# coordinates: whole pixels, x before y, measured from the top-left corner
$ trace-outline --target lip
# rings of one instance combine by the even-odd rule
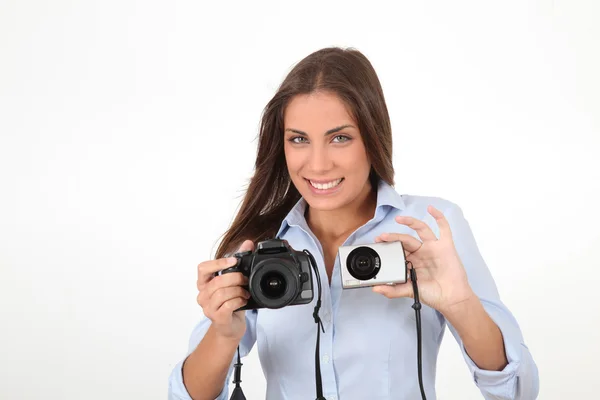
[[[339,176],[338,178],[334,178],[325,180],[321,179],[312,179],[304,178],[307,180],[317,183],[322,184],[327,183],[340,179]]]
[[[332,188],[328,189],[318,189],[313,186],[312,185],[309,180],[305,178],[306,184],[313,194],[318,195],[327,195],[332,194],[338,192],[341,188],[345,181],[345,178],[342,178],[342,181],[336,186]],[[326,183],[332,181],[336,179],[332,179],[330,180],[312,180],[312,182],[319,183]]]

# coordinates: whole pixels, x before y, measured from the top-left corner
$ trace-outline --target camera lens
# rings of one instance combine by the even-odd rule
[[[260,282],[261,291],[267,297],[274,299],[280,298],[286,292],[287,284],[285,278],[280,272],[276,271],[270,271],[264,275]]]
[[[377,274],[380,268],[380,258],[377,252],[371,248],[366,246],[362,246],[352,250],[347,258],[346,265],[349,272],[355,279],[362,280],[368,280],[374,278]]]
[[[364,256],[360,256],[356,258],[356,268],[361,271],[368,271],[370,267],[371,269],[372,267],[372,262],[371,258]]]
[[[249,279],[249,290],[252,297],[260,307],[275,309],[281,308],[289,304],[298,296],[301,284],[297,268],[290,261],[283,259],[267,259],[257,263],[253,269]]]

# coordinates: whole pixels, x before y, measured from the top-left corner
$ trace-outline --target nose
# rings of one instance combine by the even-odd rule
[[[310,156],[309,165],[312,172],[317,173],[321,173],[329,171],[333,165],[333,161],[331,158],[327,148],[323,146],[313,146],[310,152]]]

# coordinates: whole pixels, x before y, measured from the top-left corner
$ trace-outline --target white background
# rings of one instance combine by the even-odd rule
[[[355,46],[369,57],[381,79],[392,118],[397,189],[401,193],[440,196],[462,206],[505,301],[517,317],[541,373],[541,399],[588,399],[594,397],[600,353],[599,234],[600,37],[598,1],[482,1],[366,3],[332,2],[265,2],[131,1],[1,1],[0,8],[0,399],[166,399],[168,373],[186,352],[189,333],[202,315],[195,299],[196,264],[214,255],[216,241],[231,221],[253,167],[260,113],[289,69],[312,51],[329,45]],[[437,386],[440,399],[481,399],[451,335],[447,333],[440,353]],[[265,385],[255,349],[244,365],[244,389],[249,400],[264,398]]]

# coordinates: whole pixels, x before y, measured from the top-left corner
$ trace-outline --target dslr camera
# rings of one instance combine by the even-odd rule
[[[251,295],[246,305],[237,310],[246,310],[263,308],[276,309],[291,305],[309,304],[313,298],[311,263],[308,255],[301,251],[296,251],[290,247],[287,241],[278,239],[269,239],[258,243],[255,252],[247,251],[234,254],[238,261],[235,266],[222,270],[219,274],[235,272],[240,272],[248,278],[248,285],[244,287]]]
[[[399,283],[405,283],[407,280],[407,269],[404,250],[401,242],[398,241],[394,242],[385,242],[370,244],[343,246],[339,248],[338,255],[340,263],[342,286],[344,289],[379,285],[383,284],[392,285]]]

